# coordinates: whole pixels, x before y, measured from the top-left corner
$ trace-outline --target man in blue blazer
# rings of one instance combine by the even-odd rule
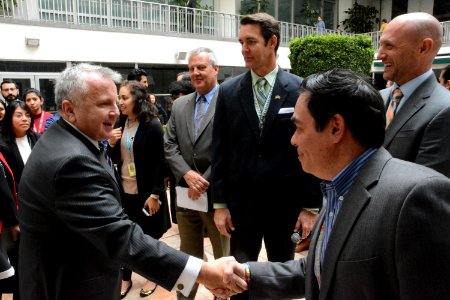
[[[441,25],[435,17],[426,13],[409,13],[394,18],[381,36],[378,57],[384,64],[384,79],[396,82],[393,86],[381,91],[387,110],[393,105],[393,95],[395,90],[399,88],[403,95],[396,109],[393,119],[387,127],[384,146],[394,157],[431,167],[450,178],[450,93],[437,82],[436,77],[431,68],[433,61],[441,46],[442,42],[443,30]]]
[[[85,64],[80,64],[64,70],[55,87],[56,101],[62,117],[47,132],[33,150],[25,167],[19,190],[20,205],[19,218],[21,233],[20,257],[19,262],[21,300],[48,300],[103,300],[120,299],[120,265],[125,266],[169,290],[173,289],[187,295],[195,282],[202,283],[211,288],[222,286],[220,269],[212,269],[216,262],[207,263],[178,251],[144,234],[141,228],[124,214],[120,200],[122,190],[110,160],[99,142],[111,138],[118,113],[116,84],[122,79],[119,74],[107,68]]]
[[[300,229],[300,221],[296,223],[302,208],[318,208],[322,201],[317,180],[302,171],[294,148],[289,144],[294,128],[290,121],[298,95],[298,88],[302,78],[284,71],[276,64],[276,54],[279,44],[279,23],[272,17],[264,13],[245,16],[241,21],[239,40],[242,46],[242,52],[248,72],[226,81],[220,86],[213,129],[212,176],[211,185],[215,211],[215,222],[220,232],[224,235],[231,237],[230,244],[231,255],[235,256],[238,261],[257,260],[264,239],[269,261],[284,261],[294,258],[294,245],[290,238],[295,228]],[[302,212],[303,234],[307,236],[314,222],[309,212]],[[262,82],[263,92],[259,91]]]
[[[324,205],[314,229],[307,258],[282,263],[264,262],[251,262],[247,264],[232,263],[226,274],[236,273],[247,280],[251,299],[289,299],[306,297],[307,300],[353,300],[408,299],[412,300],[433,299],[447,299],[450,294],[450,270],[447,266],[450,259],[450,179],[429,168],[394,158],[382,147],[385,125],[384,103],[378,92],[361,76],[348,70],[332,70],[307,77],[301,86],[299,99],[292,119],[296,127],[292,140],[305,171],[323,179],[321,185],[325,201]]]

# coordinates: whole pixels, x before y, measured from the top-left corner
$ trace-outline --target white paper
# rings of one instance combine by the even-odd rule
[[[208,194],[204,193],[196,200],[189,198],[188,193],[188,188],[178,186],[176,187],[177,199],[177,206],[198,211],[207,212],[208,210],[208,204],[207,195]]]
[[[284,114],[293,113],[294,111],[294,107],[283,107],[282,109],[281,107],[278,113],[279,114]]]

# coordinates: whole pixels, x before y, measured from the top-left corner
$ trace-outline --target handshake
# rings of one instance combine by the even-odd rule
[[[248,285],[250,278],[249,270],[247,269],[246,264],[238,263],[234,257],[223,257],[214,261],[203,263],[199,274],[197,280],[198,283],[202,284],[216,296],[222,299],[226,299],[234,295],[242,292],[248,290]]]

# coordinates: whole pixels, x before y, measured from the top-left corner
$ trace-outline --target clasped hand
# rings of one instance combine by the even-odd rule
[[[214,261],[204,262],[198,279],[198,282],[202,284],[216,296],[226,300],[229,297],[247,290],[248,286],[245,277],[245,265],[237,262],[234,257],[223,257]]]

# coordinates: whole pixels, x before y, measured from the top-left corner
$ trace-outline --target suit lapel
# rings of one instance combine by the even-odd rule
[[[263,127],[263,132],[261,137],[262,139],[276,117],[279,111],[286,99],[288,95],[287,89],[288,83],[285,77],[284,71],[280,67],[274,85],[274,87],[272,92],[268,110],[265,117],[265,121]]]
[[[195,92],[187,96],[188,98],[185,107],[185,116],[186,126],[188,133],[190,139],[191,139],[192,143],[195,143],[195,133],[194,122],[195,102],[197,93]]]
[[[258,140],[260,139],[260,133],[259,122],[258,117],[256,113],[254,101],[254,96],[252,86],[252,82],[251,73],[249,70],[241,80],[239,90],[240,94],[239,98],[244,111],[247,116],[251,128],[255,135]]]
[[[430,96],[435,87],[435,80],[434,74],[429,77],[419,86],[416,89],[410,97],[404,104],[395,116],[393,120],[390,124],[386,130],[385,140],[384,143],[384,147],[388,147],[393,139],[404,125],[426,104],[426,101]],[[388,97],[390,97],[392,93],[390,93]],[[385,102],[388,104],[388,101]]]
[[[204,117],[200,128],[198,133],[198,137],[200,137],[202,133],[206,128],[213,118],[215,111],[216,101],[218,94],[219,88],[217,87],[216,91],[214,94],[208,107],[208,109]]]
[[[344,247],[348,246],[346,242],[361,214],[371,199],[371,193],[367,190],[377,183],[386,162],[392,158],[384,148],[380,148],[361,170],[354,182],[349,192],[345,197],[332,230],[328,243],[323,263],[323,268],[321,274],[321,282],[320,299],[327,299],[329,290],[332,284],[336,266]]]

